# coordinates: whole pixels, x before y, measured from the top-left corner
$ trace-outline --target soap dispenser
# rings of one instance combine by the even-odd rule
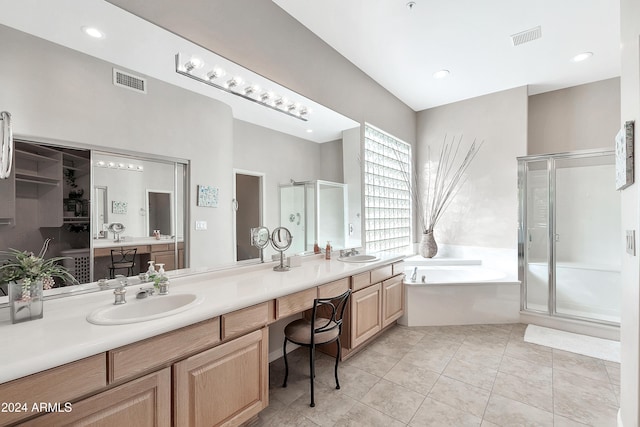
[[[148,261],[149,266],[148,269],[147,274],[151,277],[156,274],[155,265],[155,261]]]
[[[326,260],[330,260],[331,258],[331,254],[332,248],[330,242],[331,241],[327,241],[327,243],[325,251],[325,258]]]

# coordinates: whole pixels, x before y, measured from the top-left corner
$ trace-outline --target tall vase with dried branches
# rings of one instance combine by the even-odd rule
[[[435,227],[450,204],[466,180],[465,172],[478,152],[484,141],[477,143],[475,139],[464,155],[461,155],[462,136],[449,140],[445,137],[441,149],[437,165],[432,165],[430,148],[428,148],[426,171],[426,176],[416,173],[412,176],[408,170],[402,170],[403,176],[416,208],[418,221],[422,232],[422,236],[418,249],[419,254],[427,258],[433,258],[437,253],[438,247],[433,234]]]

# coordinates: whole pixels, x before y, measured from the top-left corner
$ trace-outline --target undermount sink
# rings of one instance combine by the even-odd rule
[[[173,315],[183,312],[201,303],[202,299],[193,294],[177,294],[150,296],[144,299],[134,299],[122,305],[112,305],[95,310],[87,316],[87,321],[97,325],[115,325],[135,323],[156,319]]]
[[[339,261],[355,263],[360,263],[376,261],[380,258],[374,255],[353,255],[355,256],[342,257],[338,258]]]

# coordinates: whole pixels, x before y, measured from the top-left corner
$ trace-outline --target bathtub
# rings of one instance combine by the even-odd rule
[[[416,280],[412,281],[414,266],[405,269],[405,315],[399,320],[400,324],[411,326],[458,325],[477,324],[516,323],[520,321],[520,282],[509,277],[502,271],[478,265],[444,265],[430,266],[417,266]]]

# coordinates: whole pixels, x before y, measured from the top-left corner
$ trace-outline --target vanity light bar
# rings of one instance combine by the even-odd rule
[[[105,168],[125,170],[133,171],[137,172],[141,172],[145,169],[142,165],[138,165],[129,163],[125,163],[109,161],[110,162],[100,160],[95,163],[95,166]]]
[[[219,80],[226,75],[226,72],[218,66],[208,69],[202,60],[196,57],[190,57],[186,59],[179,53],[175,56],[176,73],[188,77],[197,81],[232,94],[303,121],[308,121],[309,112],[308,108],[297,102],[293,102],[284,97],[277,95],[270,91],[261,89],[259,86],[249,83],[247,85],[241,77],[236,76],[223,80]],[[213,82],[220,81],[220,83]]]

